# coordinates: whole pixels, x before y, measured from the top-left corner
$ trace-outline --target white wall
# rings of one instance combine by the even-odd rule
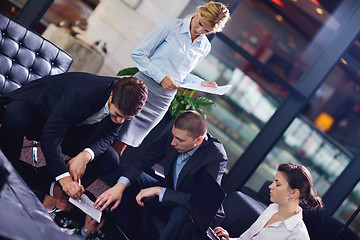
[[[88,28],[84,33],[76,36],[90,45],[99,40],[102,41],[97,48],[101,53],[101,48],[105,41],[107,52],[104,63],[98,74],[111,76],[116,75],[118,71],[124,68],[134,66],[130,56],[131,52],[140,41],[162,20],[170,17],[175,18],[179,16],[190,0],[103,0],[95,9],[93,13],[88,20]]]

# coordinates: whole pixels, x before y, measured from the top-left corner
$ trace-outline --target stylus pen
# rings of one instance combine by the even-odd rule
[[[81,179],[79,177],[79,187],[81,190]],[[81,203],[81,195],[78,200],[79,200],[79,203]]]

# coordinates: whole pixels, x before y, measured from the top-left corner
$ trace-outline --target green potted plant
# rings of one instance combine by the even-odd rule
[[[172,116],[175,120],[183,111],[191,110],[195,110],[201,114],[205,117],[206,117],[202,108],[203,107],[205,107],[213,105],[214,103],[212,100],[204,96],[194,96],[195,94],[195,90],[187,89],[179,89],[172,102],[170,106],[168,111]],[[130,67],[132,68],[127,68],[122,70],[118,72],[117,76],[131,76],[135,74],[139,71],[137,67]]]

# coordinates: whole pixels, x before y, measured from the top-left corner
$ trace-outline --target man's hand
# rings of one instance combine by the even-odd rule
[[[68,161],[67,166],[69,170],[70,174],[73,178],[74,181],[78,181],[84,175],[87,163],[90,161],[91,157],[90,153],[89,153],[86,151],[82,151],[75,157]]]
[[[68,200],[69,196],[65,194],[65,193],[59,185],[55,184],[53,192],[53,195],[56,202],[55,205],[57,208],[63,211],[70,211],[73,207],[73,206]],[[53,198],[51,197],[49,196],[49,198]]]
[[[224,239],[229,240],[229,234],[226,230],[221,227],[217,227],[213,229],[215,234],[222,240]]]
[[[123,193],[126,187],[123,183],[119,182],[115,185],[115,186],[107,190],[99,196],[96,200],[94,204],[94,206],[96,209],[100,207],[101,207],[100,211],[102,211],[113,202],[115,202],[111,209],[109,210],[111,211],[115,210],[120,203],[122,198]]]
[[[174,83],[176,82],[174,81],[170,78],[171,77],[165,76],[160,83],[162,86],[164,90],[169,91],[173,90],[174,89],[178,89],[180,88],[178,84]]]
[[[69,176],[62,178],[59,181],[63,191],[69,196],[74,199],[79,198],[85,191],[84,187],[83,186],[79,187],[79,183],[77,181],[73,181],[71,177]]]
[[[153,197],[161,195],[160,194],[160,192],[162,187],[152,187],[150,188],[142,189],[138,194],[136,197],[136,199],[137,203],[141,206],[144,206],[144,204],[142,200],[148,199]]]
[[[105,221],[103,218],[100,223],[98,223],[92,218],[88,215],[86,215],[85,224],[83,228],[83,230],[85,234],[89,235],[95,231],[101,228],[103,225]]]
[[[216,82],[202,81],[201,84],[202,86],[207,87],[217,88],[218,86]]]

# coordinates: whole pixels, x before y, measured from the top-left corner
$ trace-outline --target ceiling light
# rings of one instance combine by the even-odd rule
[[[317,8],[315,9],[317,13],[321,15],[321,13],[322,15],[324,11],[320,8]]]
[[[283,17],[280,15],[278,14],[274,17],[280,22],[284,21],[283,20]]]
[[[348,63],[345,59],[341,58],[341,62],[346,65],[348,65]]]

